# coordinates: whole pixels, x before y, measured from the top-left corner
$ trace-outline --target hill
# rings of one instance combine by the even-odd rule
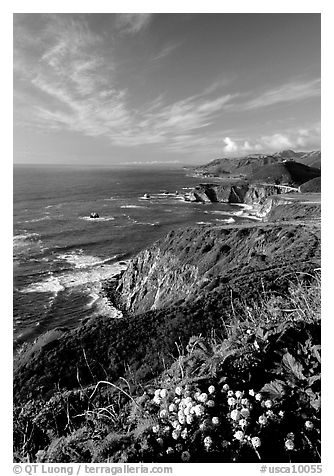
[[[292,150],[284,150],[273,154],[251,154],[243,157],[227,158],[222,158],[216,159],[206,164],[193,168],[192,171],[195,175],[215,177],[227,177],[231,175],[243,176],[247,176],[255,172],[261,167],[286,161],[293,161],[301,163],[308,166],[319,168],[321,167],[321,151],[301,152],[296,152]]]
[[[287,185],[296,187],[308,181],[320,176],[321,173],[319,169],[307,166],[298,162],[290,161],[285,161],[285,162],[268,165],[259,168],[248,177],[253,182],[262,182]]]
[[[317,177],[313,179],[304,183],[300,186],[300,191],[303,193],[320,193],[321,191],[321,177]]]

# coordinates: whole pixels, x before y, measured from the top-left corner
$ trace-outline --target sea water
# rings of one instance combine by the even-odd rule
[[[217,224],[242,219],[233,207],[226,204],[202,204],[183,201],[181,196],[202,180],[186,175],[186,169],[159,167],[136,167],[14,166],[14,235],[13,239],[14,265],[14,347],[33,340],[44,332],[60,326],[71,328],[78,326],[83,319],[95,315],[109,315],[116,318],[121,315],[101,293],[103,282],[124,269],[132,256],[163,236],[170,230],[185,225],[196,225]],[[91,219],[89,214],[93,211],[99,213],[100,219]]]

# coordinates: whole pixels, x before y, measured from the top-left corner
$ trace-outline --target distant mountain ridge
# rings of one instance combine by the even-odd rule
[[[243,157],[227,158],[222,158],[216,159],[204,165],[192,168],[194,173],[202,176],[221,177],[226,177],[229,175],[250,175],[257,171],[261,167],[288,161],[300,162],[301,164],[320,169],[321,167],[321,151],[318,150],[309,152],[298,152],[288,149],[271,154],[251,154]]]

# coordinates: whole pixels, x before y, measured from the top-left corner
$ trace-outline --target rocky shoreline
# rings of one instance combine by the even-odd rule
[[[227,382],[239,391],[256,388],[268,399],[273,392],[285,388],[280,398],[291,422],[295,414],[296,398],[294,380],[290,398],[288,391],[289,379],[300,357],[294,349],[313,349],[314,369],[319,367],[319,271],[321,267],[320,228],[320,193],[304,193],[274,184],[241,184],[212,183],[199,185],[193,192],[195,198],[208,204],[224,200],[242,209],[234,213],[251,219],[247,222],[181,227],[173,231],[131,259],[126,269],[104,285],[103,296],[122,313],[122,318],[114,319],[106,315],[89,318],[74,330],[58,329],[43,336],[18,356],[14,366],[14,444],[16,461],[58,462],[81,461],[100,462],[179,461],[177,454],[170,456],[155,449],[155,422],[166,423],[149,401],[154,387],[164,388],[168,392],[175,387],[199,391],[204,380],[206,386],[217,388]],[[291,429],[283,422],[282,435],[304,424],[303,415],[307,414],[308,421],[317,422],[319,409],[319,383],[312,373],[308,389],[309,401],[302,416],[298,415]],[[309,450],[306,444],[299,452],[303,461],[318,461],[318,454]],[[210,456],[210,461],[233,461],[233,456],[218,451]],[[217,410],[225,428],[229,428],[230,422],[227,410],[222,406]],[[278,454],[267,449],[267,461],[276,461]],[[203,462],[208,455],[194,452],[193,460]],[[281,368],[280,383],[270,386],[277,376],[277,368]],[[253,455],[246,453],[243,461],[253,461]],[[204,430],[194,429],[194,438]],[[305,385],[304,373],[300,385]],[[284,451],[279,458],[285,461]]]

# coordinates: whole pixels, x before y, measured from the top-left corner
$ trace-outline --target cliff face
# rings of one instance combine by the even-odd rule
[[[244,198],[244,203],[247,204],[254,205],[263,204],[269,196],[281,194],[281,189],[278,187],[267,185],[251,185],[248,189],[246,194]]]
[[[128,310],[140,310],[155,309],[160,308],[162,304],[167,305],[173,301],[181,289],[183,295],[187,295],[190,291],[194,282],[198,280],[198,268],[194,265],[190,263],[185,263],[181,264],[177,256],[172,252],[166,249],[162,249],[158,246],[153,246],[151,249],[145,250],[135,257],[130,263],[118,286],[117,291],[121,293],[123,306]]]
[[[263,204],[267,197],[281,193],[282,189],[274,185],[248,184],[242,183],[233,185],[229,184],[201,184],[195,187],[192,193],[193,200],[204,203],[210,202],[235,203],[243,203],[251,205]]]
[[[148,250],[143,251],[132,261],[120,280],[117,289],[120,301],[127,310],[136,314],[152,309],[159,309],[181,300],[193,302],[203,292],[212,291],[221,280],[231,283],[269,269],[272,272],[287,268],[291,271],[310,261],[318,267],[320,258],[319,232],[300,225],[296,226],[276,224],[255,224],[257,225],[222,227],[210,227],[182,229],[170,233]]]

